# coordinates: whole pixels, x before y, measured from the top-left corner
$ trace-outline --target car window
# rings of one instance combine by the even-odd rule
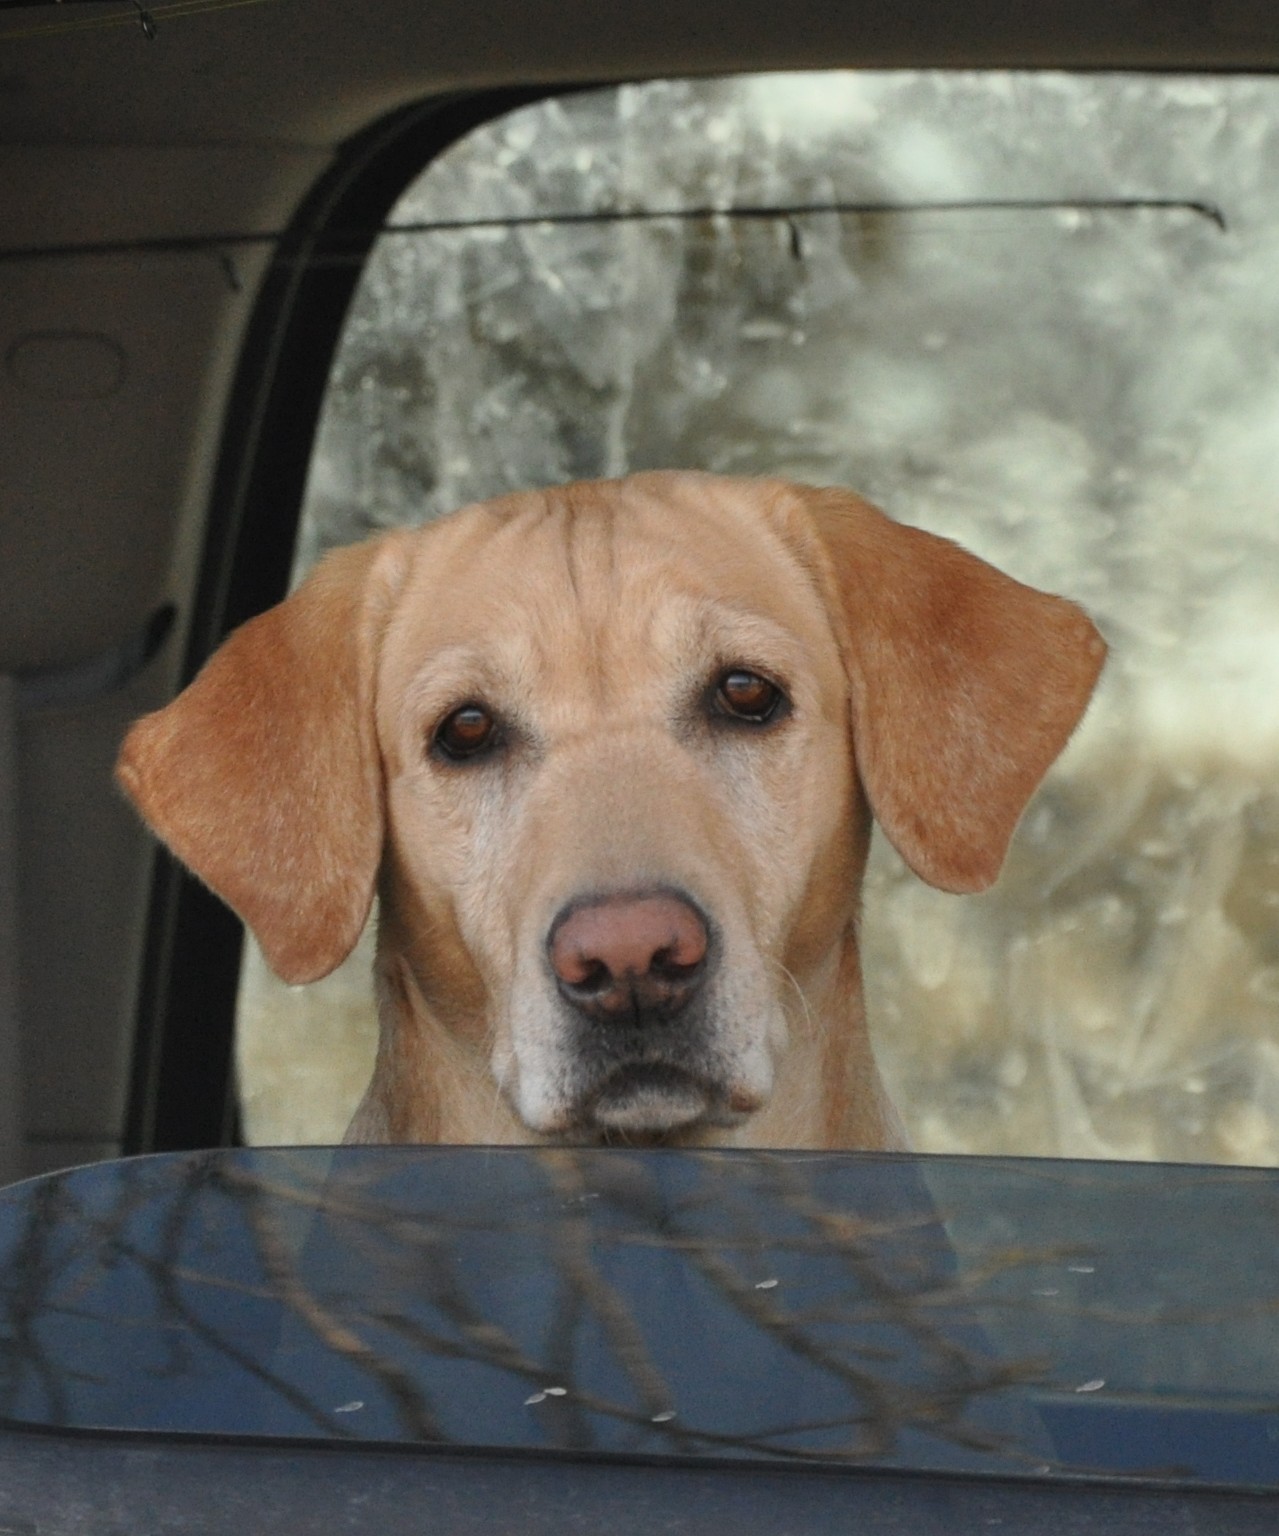
[[[215,1152],[120,1160],[30,1182],[0,1196],[0,1425],[50,1429],[573,1454],[577,1457],[972,1473],[1007,1479],[1076,1477],[1274,1490],[1279,1474],[1268,1432],[1279,1373],[1268,1270],[1273,1179],[1262,1171],[798,1153],[402,1147]],[[1228,1267],[1204,1261],[1224,1241],[1241,1259]]]
[[[1019,578],[1081,600],[1108,636],[1112,660],[1084,725],[1025,816],[1002,879],[988,895],[956,899],[924,887],[878,839],[867,882],[863,958],[874,1047],[919,1150],[1260,1163],[1279,1160],[1279,792],[1279,541],[1272,458],[1279,414],[1279,291],[1273,281],[1279,202],[1268,168],[1279,148],[1279,87],[1269,80],[910,72],[652,83],[547,100],[472,132],[409,186],[368,262],[334,365],[311,470],[298,552],[299,576],[324,548],[507,490],[665,465],[852,485],[900,519],[958,539]],[[273,981],[252,944],[243,968],[237,1046],[246,1135],[258,1144],[339,1138],[369,1075],[374,1037],[367,940],[331,980],[299,992]]]

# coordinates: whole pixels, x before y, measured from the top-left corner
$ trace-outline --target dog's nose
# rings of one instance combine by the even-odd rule
[[[553,924],[548,943],[550,962],[562,995],[590,1017],[605,1022],[645,1022],[669,1017],[685,1006],[700,987],[705,972],[709,942],[706,921],[689,901],[673,893],[658,892],[599,899],[570,907]]]

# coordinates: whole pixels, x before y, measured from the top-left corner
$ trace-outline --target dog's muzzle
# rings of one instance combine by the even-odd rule
[[[661,1136],[701,1122],[732,1123],[742,1116],[728,1106],[726,1090],[716,1081],[702,1005],[716,959],[710,922],[687,896],[671,889],[607,895],[569,903],[558,915],[548,935],[547,953],[556,986],[575,1023],[581,1069],[578,1120],[583,1127],[607,1134]]]

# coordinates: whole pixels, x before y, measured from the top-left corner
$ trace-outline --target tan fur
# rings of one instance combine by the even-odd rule
[[[848,492],[672,472],[511,496],[328,557],[292,598],[234,634],[182,696],[132,728],[121,754],[118,777],[155,831],[243,917],[286,982],[326,975],[352,948],[378,889],[380,1046],[371,1085],[349,1133],[353,1140],[512,1142],[600,1139],[588,1108],[598,1084],[547,965],[547,932],[567,903],[611,893],[673,888],[701,908],[716,935],[716,968],[698,1015],[695,1067],[710,1085],[704,1118],[647,1137],[682,1145],[897,1146],[901,1132],[878,1079],[863,1018],[856,926],[872,814],[917,874],[948,891],[977,891],[995,879],[1019,815],[1083,712],[1104,658],[1104,644],[1080,609],[1015,582],[943,539],[895,524]],[[766,730],[718,729],[705,704],[716,677],[739,666],[784,683],[792,713]],[[444,762],[430,749],[438,723],[460,704],[477,699],[507,721],[509,744],[484,764]]]

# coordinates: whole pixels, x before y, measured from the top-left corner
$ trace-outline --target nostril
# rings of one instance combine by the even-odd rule
[[[594,994],[602,992],[614,983],[615,978],[603,962],[597,960],[585,961],[579,969],[579,976],[570,984],[585,994]]]
[[[670,944],[660,949],[653,955],[650,968],[652,972],[667,977],[678,978],[693,974],[705,961],[705,948],[696,951],[695,947],[681,948]]]

